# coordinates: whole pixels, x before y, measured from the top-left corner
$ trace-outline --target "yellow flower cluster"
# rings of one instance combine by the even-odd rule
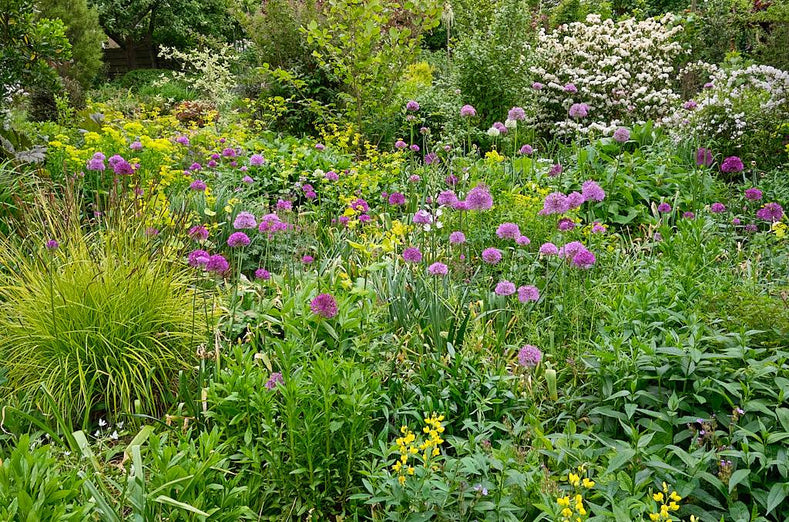
[[[663,481],[662,486],[663,491],[652,494],[652,499],[660,505],[657,512],[650,513],[649,517],[651,521],[669,520],[671,517],[671,513],[679,510],[679,504],[681,497],[673,490],[669,494],[669,489],[667,484]]]
[[[444,441],[441,436],[445,429],[442,423],[444,416],[434,413],[424,419],[426,426],[422,429],[425,436],[422,441],[418,440],[416,434],[405,425],[400,428],[401,436],[395,440],[400,456],[391,469],[398,475],[398,481],[401,485],[405,483],[406,477],[415,473],[415,468],[412,464],[414,459],[421,455],[424,467],[430,467],[430,462],[433,457],[437,457],[440,453],[440,446]]]
[[[578,467],[577,473],[573,472],[569,473],[567,479],[568,484],[573,487],[575,491],[575,495],[569,494],[557,497],[556,502],[562,509],[560,513],[560,522],[582,522],[588,514],[584,504],[582,491],[590,489],[595,486],[595,482],[588,477],[582,477],[585,471],[583,467]]]
[[[775,234],[776,238],[781,239],[786,238],[787,230],[787,225],[780,221],[778,221],[773,223],[771,227],[771,231]]]

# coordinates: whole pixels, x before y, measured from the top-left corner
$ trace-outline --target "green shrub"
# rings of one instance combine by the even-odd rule
[[[132,413],[156,414],[166,410],[165,398],[179,370],[189,370],[194,357],[195,346],[206,330],[192,314],[192,293],[177,265],[166,256],[149,254],[144,242],[128,232],[118,236],[106,231],[105,236],[74,233],[58,239],[63,243],[58,250],[44,252],[43,245],[33,254],[6,241],[0,245],[1,274],[0,299],[4,304],[0,320],[0,365],[7,370],[8,386],[4,394],[19,396],[23,404],[36,405],[46,413],[55,413],[86,426],[95,414],[111,417]],[[51,394],[51,402],[43,399]]]

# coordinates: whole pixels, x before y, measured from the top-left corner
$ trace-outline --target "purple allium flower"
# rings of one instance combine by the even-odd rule
[[[276,206],[277,210],[288,211],[292,210],[292,202],[288,200],[278,199]]]
[[[310,308],[313,313],[326,319],[330,319],[336,316],[338,311],[338,304],[334,297],[328,293],[322,293],[313,298],[310,303]]]
[[[563,88],[564,92],[571,93],[577,93],[578,90],[576,86],[572,83],[567,83]]]
[[[523,155],[531,155],[534,151],[533,147],[530,145],[526,144],[521,147],[519,152]]]
[[[405,141],[401,140],[397,140],[395,143],[395,148],[400,149],[404,149],[408,147],[407,143]]]
[[[462,200],[458,200],[451,206],[456,210],[458,210],[463,211],[468,210],[468,205],[466,201]]]
[[[440,192],[436,200],[439,205],[446,206],[452,206],[458,199],[454,191],[450,190],[445,190]]]
[[[714,85],[712,82],[708,82],[703,85],[704,90],[705,89],[711,89],[715,86]]]
[[[586,103],[578,103],[572,105],[569,110],[569,116],[576,119],[584,118],[588,115],[589,107]]]
[[[411,263],[418,263],[422,261],[422,253],[418,248],[414,247],[408,247],[403,251],[402,256],[405,261]]]
[[[444,276],[448,274],[448,267],[443,263],[439,262],[435,262],[428,267],[428,274],[435,276]]]
[[[189,253],[188,258],[188,264],[193,267],[205,267],[209,261],[211,256],[204,250],[197,249]]]
[[[563,169],[562,165],[559,163],[552,165],[551,169],[549,170],[548,175],[550,177],[555,177],[562,173]]]
[[[394,192],[388,196],[388,203],[391,205],[404,205],[406,201],[404,194],[398,192]]]
[[[242,247],[246,246],[250,244],[250,239],[245,233],[241,232],[235,232],[228,237],[227,244],[231,247]]]
[[[508,112],[508,119],[512,120],[521,121],[526,120],[526,115],[524,109],[520,107],[512,107]]]
[[[229,264],[227,260],[220,254],[216,254],[211,256],[210,256],[205,266],[206,270],[213,272],[217,274],[223,274],[229,270]]]
[[[213,168],[217,166],[218,165],[217,161],[212,159],[213,160],[208,161],[207,165],[209,168]]]
[[[409,181],[413,183],[418,183],[420,180],[421,182],[421,177],[419,175],[413,174],[408,177]]]
[[[500,238],[505,239],[517,239],[521,234],[518,225],[514,223],[507,222],[499,225],[496,231],[496,235]]]
[[[563,247],[559,249],[559,256],[571,260],[578,253],[582,251],[586,250],[586,248],[583,244],[578,241],[574,241],[564,245]]]
[[[540,362],[542,358],[542,352],[534,346],[530,345],[525,345],[520,350],[518,354],[518,360],[520,365],[524,367],[536,367]]]
[[[199,180],[195,180],[191,183],[189,188],[194,191],[196,191],[201,192],[206,190],[207,186],[205,182],[201,180],[197,179]]]
[[[755,233],[758,229],[757,225],[753,224],[749,224],[745,226],[745,231],[751,233]]]
[[[667,213],[671,212],[672,208],[668,203],[664,202],[663,202],[659,204],[657,208],[658,212],[663,213]]]
[[[467,104],[461,108],[460,113],[461,117],[472,117],[477,115],[476,109],[471,105]]]
[[[539,250],[539,253],[544,256],[554,256],[559,254],[559,250],[555,244],[549,242],[545,242],[547,243],[542,244]]]
[[[438,160],[438,156],[435,152],[431,152],[424,156],[424,162],[427,166],[428,165],[432,164]]]
[[[465,200],[469,210],[487,210],[491,208],[493,204],[493,199],[486,185],[482,184],[479,184],[469,191]]]
[[[203,166],[198,163],[196,161],[190,165],[189,166],[189,170],[193,171],[191,172],[196,172],[199,170],[203,170]]]
[[[154,227],[147,227],[144,232],[146,236],[151,237],[159,235],[160,231],[158,228]]]
[[[587,199],[580,193],[575,191],[567,195],[567,200],[568,210],[578,209]]]
[[[513,294],[516,292],[516,288],[514,284],[507,280],[501,280],[496,286],[494,291],[496,295],[503,296],[508,296]]]
[[[736,218],[733,218],[731,222],[733,224],[731,225],[737,226],[741,224],[741,220],[740,219],[735,217]]]
[[[275,372],[270,375],[268,380],[265,384],[266,389],[271,390],[275,389],[279,385],[284,384],[283,375],[279,372]]]
[[[533,82],[532,87],[535,90],[541,90],[544,88],[544,84],[543,84],[539,82]]]
[[[250,184],[254,183],[254,179],[251,177],[247,175],[243,177],[241,181],[246,184]]]
[[[524,235],[520,235],[520,236],[516,238],[516,244],[520,245],[521,246],[526,246],[530,244],[531,243],[530,239],[526,236]]]
[[[191,143],[190,142],[188,137],[184,135],[180,135],[175,138],[176,142],[182,145],[187,146]]]
[[[496,248],[491,247],[486,249],[482,253],[482,258],[484,262],[494,265],[500,262],[502,258],[502,252]]]
[[[316,198],[317,196],[316,192],[309,190],[304,193],[304,197],[311,200]]]
[[[349,203],[349,207],[357,211],[364,212],[369,212],[369,204],[364,199],[360,198],[356,198]]]
[[[188,232],[188,236],[192,239],[196,241],[205,241],[209,236],[209,231],[205,226],[201,225],[197,225],[190,228]]]
[[[254,215],[248,212],[242,211],[237,216],[234,221],[233,226],[236,230],[243,229],[253,229],[257,227],[257,222]]]
[[[222,156],[228,158],[232,158],[236,157],[237,153],[235,149],[231,148],[227,147],[229,148],[224,148],[222,152]]]
[[[508,132],[508,128],[503,123],[499,122],[495,122],[492,126],[494,128],[500,132],[498,133],[505,134]]]
[[[263,156],[259,154],[253,154],[249,159],[249,164],[252,166],[262,166],[265,160]]]
[[[45,244],[45,248],[48,250],[53,251],[59,248],[59,242],[53,239],[49,239]]]
[[[105,157],[103,153],[97,152],[93,156],[87,163],[86,169],[93,171],[104,171],[106,168],[104,161]]]
[[[600,201],[604,200],[605,196],[605,192],[594,180],[589,180],[584,182],[582,186],[582,195],[586,201]]]
[[[572,259],[572,264],[579,268],[585,269],[589,269],[595,264],[596,260],[595,255],[590,251],[585,249],[575,254]]]
[[[315,149],[319,151],[321,151],[325,150],[325,145],[322,144],[322,143],[318,143],[315,145]]]
[[[757,201],[762,199],[763,195],[762,191],[757,188],[750,188],[745,191],[745,198],[752,201]]]
[[[302,256],[301,261],[303,264],[308,265],[314,262],[314,257],[308,254],[306,254]]]
[[[682,216],[683,218],[688,219],[694,219],[695,217],[695,213],[691,211],[687,211],[682,214]]]
[[[683,108],[687,110],[693,110],[697,108],[698,104],[693,100],[688,100],[683,104]]]
[[[217,160],[218,160],[222,157],[219,154],[215,153],[213,153],[210,157],[210,159]]]
[[[530,285],[518,287],[518,300],[522,303],[531,302],[535,302],[539,300],[540,294],[538,288],[534,286]]]
[[[255,272],[255,278],[257,279],[268,280],[272,277],[269,271],[263,268],[258,268]]]
[[[449,236],[449,240],[451,244],[455,245],[462,244],[466,242],[466,238],[463,232],[459,231],[453,231]]]
[[[554,192],[548,195],[547,195],[544,201],[543,209],[538,213],[542,215],[561,214],[569,210],[569,204],[567,200],[567,196],[560,192]]]
[[[575,222],[571,219],[566,217],[559,220],[557,224],[557,228],[561,231],[569,231],[575,229]]]
[[[344,226],[347,226],[350,221],[350,218],[347,216],[343,215],[338,218],[339,223]]]
[[[741,172],[744,168],[743,162],[739,157],[735,156],[731,156],[724,159],[720,166],[720,170],[725,173],[736,173]]]
[[[416,144],[413,144],[409,147],[411,151],[418,152],[420,151],[420,149],[419,145]]]
[[[702,166],[709,167],[713,163],[713,159],[712,150],[702,147],[697,150],[696,155],[696,166]]]
[[[627,128],[623,127],[619,127],[614,131],[613,136],[614,140],[619,143],[623,143],[627,142],[630,138],[630,132]]]
[[[726,211],[726,209],[725,205],[719,202],[716,202],[710,205],[710,212],[717,214],[718,214],[722,213]]]
[[[427,224],[431,224],[433,221],[431,214],[427,210],[421,209],[414,214],[413,219],[413,223],[418,224],[426,225]]]
[[[426,135],[430,133],[430,129],[428,127],[422,126],[424,127],[420,127],[419,131],[421,135]]]
[[[406,105],[406,109],[411,112],[415,112],[419,110],[421,108],[420,107],[419,103],[414,100],[409,100]]]
[[[603,234],[606,232],[606,228],[600,223],[596,221],[595,221],[592,226],[590,232],[593,234]]]
[[[143,147],[142,143],[138,140],[137,140],[133,142],[132,142],[129,147],[132,150],[136,151],[140,151],[144,148]]]
[[[450,186],[456,186],[458,182],[458,177],[453,174],[449,174],[445,179],[445,183]]]
[[[779,203],[775,202],[771,202],[766,204],[760,209],[756,213],[756,217],[763,220],[767,221],[776,222],[782,219],[783,215],[783,209]]]

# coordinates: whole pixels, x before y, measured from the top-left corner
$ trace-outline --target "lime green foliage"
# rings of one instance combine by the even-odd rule
[[[4,304],[0,322],[3,332],[0,342],[0,365],[6,368],[9,387],[3,393],[17,395],[23,403],[38,406],[48,413],[56,413],[86,425],[94,415],[117,416],[132,412],[154,414],[168,408],[165,398],[179,370],[189,370],[194,356],[196,341],[206,330],[192,315],[192,298],[187,279],[169,257],[148,252],[144,243],[134,235],[81,235],[76,233],[59,239],[61,247],[53,252],[45,252],[40,244],[31,254],[28,245],[21,247],[5,242],[1,250],[3,270],[0,297]],[[43,400],[49,394],[54,404]]]

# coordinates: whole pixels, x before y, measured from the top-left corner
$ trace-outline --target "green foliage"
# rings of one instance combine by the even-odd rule
[[[77,522],[85,520],[90,516],[92,505],[85,503],[80,494],[83,480],[79,478],[76,470],[67,468],[51,446],[38,446],[28,435],[22,435],[7,455],[0,451],[0,509],[0,516],[3,520],[14,521],[70,521]]]
[[[320,65],[337,77],[345,87],[343,99],[347,115],[362,133],[381,140],[387,131],[385,125],[390,124],[392,117],[400,109],[396,104],[399,84],[407,66],[415,61],[423,33],[437,26],[440,9],[436,0],[407,1],[403,6],[392,0],[331,0],[325,10],[325,18],[320,25],[313,19],[306,28],[307,42],[318,47],[314,54]],[[404,20],[401,25],[396,20]]]
[[[6,369],[8,381],[4,394],[8,397],[17,395],[24,404],[40,407],[45,413],[57,413],[67,420],[87,426],[96,415],[115,417],[136,413],[156,413],[167,409],[166,397],[179,370],[189,370],[195,348],[205,331],[205,323],[192,313],[193,302],[188,282],[169,256],[151,254],[139,236],[128,234],[83,235],[77,232],[57,239],[62,243],[59,249],[45,253],[40,245],[31,253],[26,245],[18,246],[6,241],[2,248],[2,282],[0,298],[6,305],[0,320],[4,332],[0,340],[0,365]],[[51,395],[52,403],[43,399]]]
[[[107,38],[99,24],[98,14],[95,7],[89,7],[86,0],[37,0],[37,5],[40,10],[40,15],[45,18],[62,20],[65,26],[65,33],[71,45],[71,61],[64,69],[64,73],[86,87],[96,78],[102,67],[102,45]]]

